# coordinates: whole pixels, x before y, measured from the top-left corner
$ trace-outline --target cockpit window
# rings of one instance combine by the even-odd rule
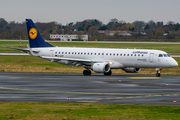
[[[167,54],[163,54],[164,57],[169,57],[171,56]]]
[[[163,57],[163,55],[161,54],[159,54],[159,57]]]

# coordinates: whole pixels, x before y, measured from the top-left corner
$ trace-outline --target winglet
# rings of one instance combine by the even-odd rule
[[[28,35],[30,47],[31,48],[46,47],[55,47],[50,44],[46,42],[45,41],[41,35],[39,31],[32,20],[30,19],[26,19],[26,22]]]

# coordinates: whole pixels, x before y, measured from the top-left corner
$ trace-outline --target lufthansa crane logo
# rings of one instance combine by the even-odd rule
[[[37,32],[36,28],[31,28],[29,31],[29,36],[31,39],[35,39],[37,36]]]

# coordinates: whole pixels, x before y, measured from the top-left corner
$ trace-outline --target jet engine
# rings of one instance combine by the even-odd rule
[[[127,73],[139,73],[141,69],[142,68],[132,68],[129,67],[121,69]]]
[[[91,68],[94,72],[101,73],[106,73],[110,71],[110,67],[108,63],[94,63],[91,67]]]

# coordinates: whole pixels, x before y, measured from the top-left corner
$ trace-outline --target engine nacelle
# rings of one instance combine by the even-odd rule
[[[105,73],[106,71],[106,73],[110,71],[110,67],[108,63],[94,63],[91,67],[91,68],[94,72],[101,73]]]
[[[127,73],[139,73],[141,69],[142,68],[132,68],[129,67],[121,69]]]

